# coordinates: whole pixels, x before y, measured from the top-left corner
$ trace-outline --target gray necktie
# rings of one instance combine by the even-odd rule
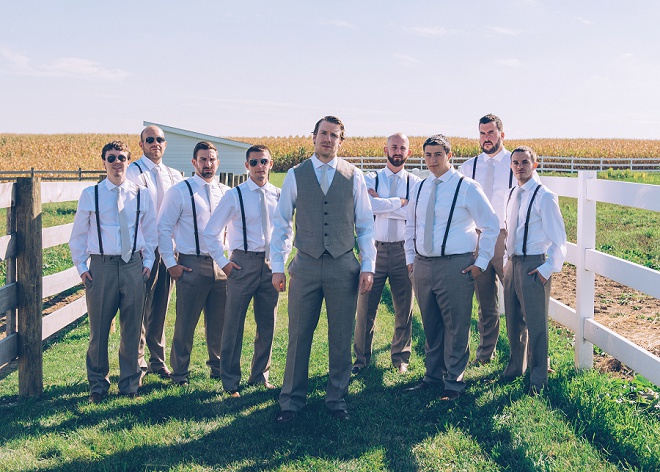
[[[264,236],[265,248],[265,252],[266,260],[270,260],[270,244],[269,215],[265,195],[265,189],[263,188],[258,189],[260,201],[261,211],[261,215],[262,231]]]
[[[212,199],[211,183],[206,183],[208,184],[205,184],[207,194],[209,205],[209,210],[211,214],[212,214],[215,208],[214,209],[213,197]]]
[[[329,187],[328,171],[329,165],[324,163],[321,167],[321,174],[320,185],[322,192],[323,190],[324,195],[327,194]]]
[[[487,161],[486,172],[483,188],[485,194],[489,201],[492,202],[492,196],[494,180],[494,159],[490,157]]]
[[[115,187],[114,191],[115,191],[117,198],[116,204],[118,212],[120,227],[121,255],[123,261],[127,263],[131,257],[131,248],[128,224],[124,203],[121,197],[121,187]]]
[[[388,242],[395,242],[397,239],[397,220],[393,218],[388,218]],[[394,174],[390,176],[390,187],[389,198],[397,197],[397,189],[398,177]]]
[[[510,218],[507,218],[506,229],[507,227],[506,249],[508,257],[510,257],[514,255],[516,241],[515,240],[516,231],[518,226],[521,198],[524,190],[518,186],[514,191],[514,194],[512,200],[510,214]]]
[[[433,179],[430,191],[430,195],[426,212],[424,235],[424,244],[423,246],[427,254],[432,254],[433,250],[433,231],[435,212],[435,207],[437,188],[441,181],[438,179]]]
[[[153,167],[157,189],[157,209],[161,209],[160,208],[164,195],[165,191],[164,186],[164,182],[162,178],[162,170],[158,164]]]

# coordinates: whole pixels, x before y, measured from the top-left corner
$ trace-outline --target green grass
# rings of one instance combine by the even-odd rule
[[[201,325],[196,334],[189,387],[176,387],[154,376],[146,376],[141,400],[132,401],[116,396],[118,334],[111,336],[111,395],[99,406],[88,405],[84,358],[88,339],[87,320],[50,342],[44,354],[44,396],[40,399],[18,400],[17,373],[4,374],[0,384],[0,462],[5,470],[360,470],[653,470],[660,466],[660,415],[656,406],[630,403],[619,381],[594,372],[578,372],[572,367],[572,336],[564,329],[551,327],[550,354],[558,373],[551,376],[547,394],[533,399],[525,394],[525,379],[504,385],[496,381],[509,352],[503,327],[497,359],[489,365],[469,368],[466,375],[469,388],[455,405],[438,401],[438,392],[407,392],[403,389],[419,381],[424,373],[424,338],[419,313],[415,310],[413,352],[409,375],[401,376],[391,368],[388,349],[394,325],[388,290],[379,310],[373,364],[351,382],[348,401],[352,419],[347,423],[336,423],[325,411],[323,400],[327,378],[327,324],[323,312],[312,349],[308,405],[293,424],[282,427],[272,421],[278,409],[276,393],[246,386],[239,400],[223,394],[219,382],[209,379]],[[281,298],[274,348],[271,381],[281,386],[285,360],[287,336],[286,297]],[[249,313],[241,367],[248,372],[254,329],[253,316]],[[174,315],[172,302],[168,319],[167,339],[171,340]],[[471,349],[476,349],[477,337],[472,329]]]

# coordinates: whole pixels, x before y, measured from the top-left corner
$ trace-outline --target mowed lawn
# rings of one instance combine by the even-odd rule
[[[218,381],[209,379],[202,323],[197,329],[189,387],[178,387],[153,375],[147,376],[138,401],[117,397],[118,363],[118,333],[111,336],[111,395],[100,405],[90,405],[84,364],[89,332],[86,319],[47,343],[44,353],[44,393],[41,399],[18,399],[18,374],[5,368],[0,374],[0,470],[305,470],[431,470],[558,470],[656,470],[660,468],[660,409],[657,402],[639,402],[639,390],[653,387],[643,381],[626,382],[592,371],[578,371],[573,368],[573,334],[555,325],[550,330],[550,354],[556,373],[550,376],[550,386],[542,397],[526,396],[526,378],[507,385],[497,381],[509,353],[503,322],[496,360],[489,365],[467,368],[468,391],[455,403],[439,402],[437,391],[405,392],[424,375],[424,335],[417,307],[414,314],[412,363],[408,375],[399,375],[389,364],[389,343],[394,328],[390,294],[387,288],[378,315],[373,364],[351,382],[348,400],[352,420],[338,424],[325,411],[323,400],[327,378],[327,316],[323,311],[312,349],[308,405],[293,423],[282,427],[273,422],[277,410],[277,393],[245,385],[238,400],[225,395]],[[273,383],[281,386],[285,362],[287,339],[286,294],[281,295],[271,377]],[[243,349],[242,372],[248,373],[255,327],[249,312]],[[175,293],[169,306],[167,340],[172,340]],[[475,304],[470,352],[474,353],[477,345]],[[53,264],[66,264],[66,257],[53,257]]]

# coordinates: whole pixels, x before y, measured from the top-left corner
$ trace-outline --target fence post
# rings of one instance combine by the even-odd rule
[[[595,248],[596,220],[596,201],[587,199],[587,188],[590,182],[594,182],[598,173],[594,171],[578,171],[578,204],[577,227],[577,253],[576,276],[576,313],[579,318],[575,335],[575,366],[582,369],[591,369],[593,365],[593,344],[584,339],[584,327],[586,319],[593,319],[594,313],[595,273],[585,270],[586,250]]]
[[[79,181],[82,181],[82,169],[80,166],[78,170],[78,175]]]
[[[16,210],[15,201],[16,189],[13,185],[12,192],[12,205],[6,211],[6,234],[16,234]],[[6,321],[6,335],[8,336],[17,332],[17,327],[16,323],[17,319],[16,314],[16,309],[14,308],[9,310],[5,313]],[[16,282],[16,256],[15,255],[6,260],[6,285]]]
[[[42,226],[41,203],[41,178],[18,178],[16,182],[16,195],[17,259],[18,294],[19,372],[19,397],[41,396],[43,391],[42,336]]]

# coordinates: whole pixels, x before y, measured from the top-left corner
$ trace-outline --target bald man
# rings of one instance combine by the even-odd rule
[[[371,358],[376,315],[386,280],[389,279],[390,288],[395,312],[395,327],[390,350],[392,364],[402,375],[407,372],[411,352],[413,296],[412,287],[406,264],[404,247],[406,215],[410,189],[420,179],[404,170],[404,164],[411,153],[408,137],[400,132],[389,137],[384,150],[387,160],[386,166],[381,170],[364,175],[374,216],[376,255],[376,266],[372,290],[359,296],[354,336],[354,345],[355,359],[352,370],[354,375],[369,364]]]
[[[156,249],[155,260],[149,279],[147,281],[147,290],[143,313],[143,324],[139,350],[139,362],[143,375],[147,373],[154,373],[165,379],[169,379],[171,374],[166,364],[165,353],[165,335],[164,331],[165,319],[172,288],[172,280],[158,251]],[[127,178],[135,183],[148,189],[155,208],[159,211],[165,194],[170,187],[183,180],[182,174],[178,171],[165,165],[162,160],[167,144],[163,131],[158,126],[148,126],[141,132],[139,145],[143,152],[142,157],[129,166],[127,172]],[[149,362],[145,362],[145,344],[149,348],[150,356]],[[152,237],[157,245],[157,234],[153,234],[146,237]]]

